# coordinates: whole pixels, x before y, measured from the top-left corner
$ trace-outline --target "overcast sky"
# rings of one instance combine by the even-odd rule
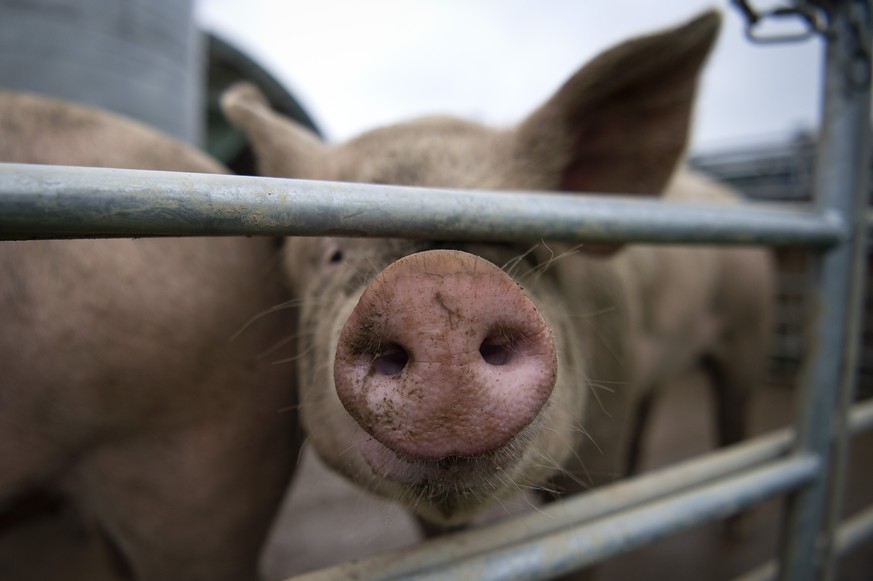
[[[332,141],[345,139],[372,127],[425,114],[450,113],[497,125],[513,124],[548,97],[574,71],[599,52],[630,37],[681,22],[710,7],[719,7],[726,17],[722,33],[704,78],[693,135],[693,147],[700,152],[789,138],[797,130],[815,128],[819,119],[821,43],[817,40],[789,44],[755,45],[745,40],[742,17],[727,0],[673,0],[666,2],[631,0],[197,0],[198,19],[203,27],[226,38],[248,53],[289,88]],[[751,4],[759,6],[775,3],[760,0]]]

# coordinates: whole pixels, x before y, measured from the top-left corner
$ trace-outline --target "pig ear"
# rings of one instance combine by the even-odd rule
[[[317,179],[322,172],[326,159],[325,151],[327,146],[313,133],[273,110],[264,96],[253,84],[242,82],[234,85],[222,95],[221,106],[224,113],[229,120],[246,134],[254,150],[260,174],[266,176]]]
[[[604,53],[574,75],[552,98],[518,127],[516,158],[526,167],[518,169],[522,175],[534,173],[540,182],[533,187],[574,191],[658,194],[662,192],[684,153],[699,73],[717,35],[721,17],[717,11],[709,11],[682,26],[657,34],[632,40]]]

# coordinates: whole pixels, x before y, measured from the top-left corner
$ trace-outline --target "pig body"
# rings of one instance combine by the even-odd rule
[[[624,473],[631,474],[638,468],[642,437],[655,394],[684,373],[701,366],[713,390],[718,445],[736,443],[746,435],[746,412],[751,391],[764,381],[771,328],[771,302],[773,294],[773,271],[770,256],[761,249],[666,245],[662,246],[635,245],[616,258],[614,265],[630,295],[627,307],[631,314],[631,346],[635,363],[632,381],[630,435]],[[732,190],[689,172],[681,172],[675,178],[663,197],[678,200],[707,200],[716,203],[735,203],[740,199]]]
[[[302,420],[321,459],[366,489],[404,502],[424,520],[441,528],[464,524],[494,501],[523,490],[569,491],[583,489],[620,475],[634,463],[641,427],[652,392],[693,365],[704,364],[712,374],[723,410],[724,443],[741,437],[742,424],[731,432],[732,420],[741,418],[749,387],[759,382],[768,334],[769,269],[767,255],[761,250],[640,246],[606,248],[547,243],[489,244],[331,238],[287,240],[285,266],[292,290],[301,299],[300,328],[303,343],[299,368]],[[710,12],[681,27],[627,43],[603,54],[571,78],[551,99],[515,128],[498,130],[454,118],[429,118],[371,131],[344,144],[328,145],[272,111],[250,86],[236,87],[222,101],[227,115],[250,136],[263,174],[298,178],[460,188],[580,191],[654,194],[732,204],[734,194],[680,170],[698,74],[718,29],[719,15]]]
[[[94,240],[6,242],[0,244],[0,370],[0,508],[36,488],[62,492],[105,532],[137,579],[255,579],[259,550],[296,460],[297,428],[293,413],[281,413],[296,404],[292,373],[287,365],[271,365],[284,355],[274,349],[293,333],[294,321],[282,311],[256,318],[289,298],[278,275],[277,242],[261,238]],[[34,95],[0,92],[0,160],[10,162],[100,166],[219,173],[223,168],[203,154],[132,121],[100,111]]]

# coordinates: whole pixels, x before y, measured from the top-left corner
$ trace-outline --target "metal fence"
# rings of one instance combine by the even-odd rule
[[[756,204],[713,208],[698,204],[519,193],[446,191],[427,197],[422,189],[226,176],[0,164],[0,239],[230,235],[389,236],[457,240],[519,240],[637,241],[810,246],[818,250],[810,275],[816,326],[794,427],[552,505],[541,512],[473,531],[440,538],[412,548],[304,575],[300,579],[377,579],[408,578],[543,579],[589,565],[704,521],[732,515],[769,497],[788,495],[781,559],[747,575],[745,579],[805,579],[834,577],[836,558],[873,536],[873,508],[845,523],[826,522],[825,514],[839,515],[849,435],[873,428],[873,403],[852,406],[860,307],[864,293],[865,201],[870,131],[870,21],[869,2],[833,1],[826,35],[825,107],[818,153],[814,203],[803,207]]]

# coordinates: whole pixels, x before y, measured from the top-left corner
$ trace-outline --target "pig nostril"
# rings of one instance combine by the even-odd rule
[[[511,357],[511,346],[508,344],[500,344],[490,343],[486,340],[480,347],[479,351],[484,361],[490,365],[495,366],[499,366],[506,365],[509,361]]]
[[[372,368],[377,374],[385,376],[395,376],[401,373],[408,363],[409,357],[407,351],[398,345],[392,345],[375,357],[372,364]]]

